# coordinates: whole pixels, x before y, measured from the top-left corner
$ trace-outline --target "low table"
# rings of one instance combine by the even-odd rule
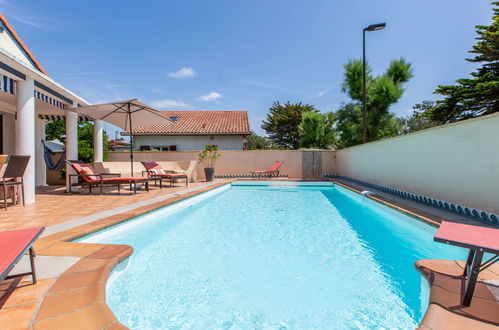
[[[164,179],[168,179],[170,183],[170,187],[171,187],[176,183],[177,183],[179,179],[183,179],[185,180],[185,184],[187,187],[188,183],[188,178],[187,174],[179,173],[168,173],[170,174],[161,175],[160,178],[160,190],[162,187],[162,180]]]
[[[487,268],[499,260],[499,229],[448,222],[442,222],[434,238],[435,241],[469,249],[463,276],[467,278],[464,289],[463,306],[470,306],[479,273]],[[486,261],[482,263],[483,256],[486,252],[494,255]]]

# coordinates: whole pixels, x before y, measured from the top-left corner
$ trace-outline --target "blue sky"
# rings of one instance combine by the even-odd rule
[[[253,131],[263,133],[260,127],[269,107],[274,101],[311,103],[322,111],[334,111],[349,99],[341,90],[344,63],[350,58],[362,58],[362,28],[372,23],[387,22],[386,30],[367,33],[367,57],[376,75],[382,73],[392,59],[403,57],[414,65],[414,78],[407,84],[405,96],[390,109],[401,116],[411,115],[413,104],[436,97],[432,93],[438,84],[449,84],[474,70],[475,65],[464,60],[475,41],[475,24],[490,24],[492,15],[490,0],[420,0],[416,1],[384,0],[372,1],[348,0],[300,1],[290,0],[236,1],[232,0],[122,1],[70,1],[58,0],[44,1],[0,0],[0,10],[8,19],[51,77],[91,102],[104,102],[135,97],[159,109],[212,110],[249,110]]]

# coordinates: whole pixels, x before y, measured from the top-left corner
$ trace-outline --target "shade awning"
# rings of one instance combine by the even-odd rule
[[[131,114],[133,127],[152,125],[161,123],[162,124],[172,123],[170,119],[162,115],[160,111],[156,110],[136,99],[135,99],[113,102],[81,107],[72,109],[81,114],[86,115],[95,119],[102,120],[126,130],[130,130],[130,123],[127,114]]]

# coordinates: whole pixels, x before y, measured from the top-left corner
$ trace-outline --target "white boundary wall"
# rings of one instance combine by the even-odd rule
[[[343,176],[403,190],[476,208],[499,214],[499,113],[491,115],[438,127],[401,136],[336,151],[335,167],[337,175]]]

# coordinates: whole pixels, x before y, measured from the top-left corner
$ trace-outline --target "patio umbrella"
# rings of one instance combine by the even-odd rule
[[[133,177],[133,128],[132,123],[136,127],[171,123],[171,120],[164,116],[158,111],[135,99],[121,101],[81,107],[73,109],[77,112],[91,117],[97,119],[105,121],[121,128],[130,133],[130,154],[131,174]]]

